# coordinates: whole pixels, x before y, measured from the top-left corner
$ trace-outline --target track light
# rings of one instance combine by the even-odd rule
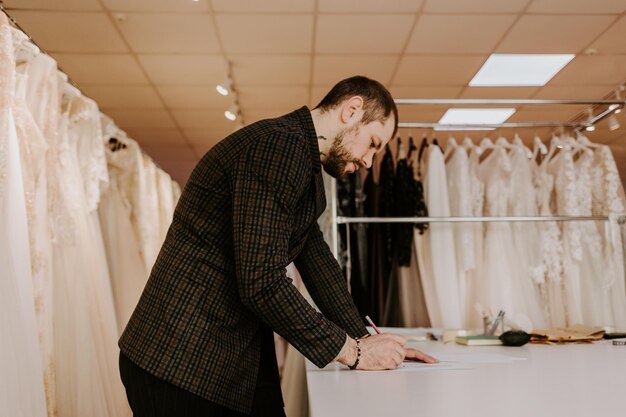
[[[611,131],[618,129],[620,126],[619,122],[614,114],[612,114],[608,119],[608,126]]]
[[[232,90],[232,79],[229,77],[216,86],[216,89],[218,93],[224,96],[227,96]]]
[[[237,104],[233,104],[229,109],[224,112],[225,117],[230,120],[232,121],[236,120],[239,113],[239,108]]]
[[[615,91],[615,99],[621,101],[622,99],[621,92],[624,91],[625,87],[626,86],[622,85]],[[622,105],[616,104],[613,105],[609,107],[611,110],[615,110],[613,114],[619,114],[622,110]]]
[[[588,119],[587,122],[588,126],[585,128],[587,132],[588,131],[595,131],[595,127],[593,124],[594,114],[593,116],[593,111],[590,107],[587,111],[588,115]]]

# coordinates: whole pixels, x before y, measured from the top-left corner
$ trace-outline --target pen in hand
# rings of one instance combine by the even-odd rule
[[[380,330],[379,330],[368,315],[365,316],[365,317],[368,322],[377,334],[381,334]]]

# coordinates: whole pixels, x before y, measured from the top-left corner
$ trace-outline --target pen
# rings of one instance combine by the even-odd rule
[[[497,316],[494,320],[492,324],[492,326],[488,333],[488,335],[493,335],[495,331],[497,328],[499,321],[503,319],[504,313],[502,310],[500,310]]]
[[[369,316],[366,315],[365,317],[369,324],[370,324],[377,334],[381,334],[380,330],[378,329]]]

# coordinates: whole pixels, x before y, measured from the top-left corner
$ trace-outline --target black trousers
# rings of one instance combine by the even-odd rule
[[[273,337],[271,332],[263,337],[261,361],[251,415],[243,414],[217,404],[171,384],[149,373],[137,365],[124,355],[120,354],[119,363],[121,379],[125,387],[128,400],[134,417],[281,417],[285,417],[284,409],[274,350]]]

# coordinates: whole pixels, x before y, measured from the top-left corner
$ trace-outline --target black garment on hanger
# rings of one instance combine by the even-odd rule
[[[370,281],[368,272],[369,268],[367,228],[367,224],[347,224],[346,227],[339,227],[340,247],[340,261],[344,275],[349,281],[352,297],[362,318],[371,313],[370,298],[368,294]],[[340,177],[337,182],[338,213],[343,216],[358,217],[364,216],[364,200],[362,174],[360,170],[353,175]]]
[[[385,309],[385,302],[393,255],[392,224],[373,223],[369,225],[368,234],[370,265],[370,277],[369,294],[371,310],[370,315],[374,321],[382,322]],[[393,215],[394,196],[393,183],[395,175],[393,161],[389,146],[387,144],[380,166],[380,176],[376,183],[372,168],[366,179],[364,189],[367,196],[365,203],[365,211],[369,217],[388,217]]]

